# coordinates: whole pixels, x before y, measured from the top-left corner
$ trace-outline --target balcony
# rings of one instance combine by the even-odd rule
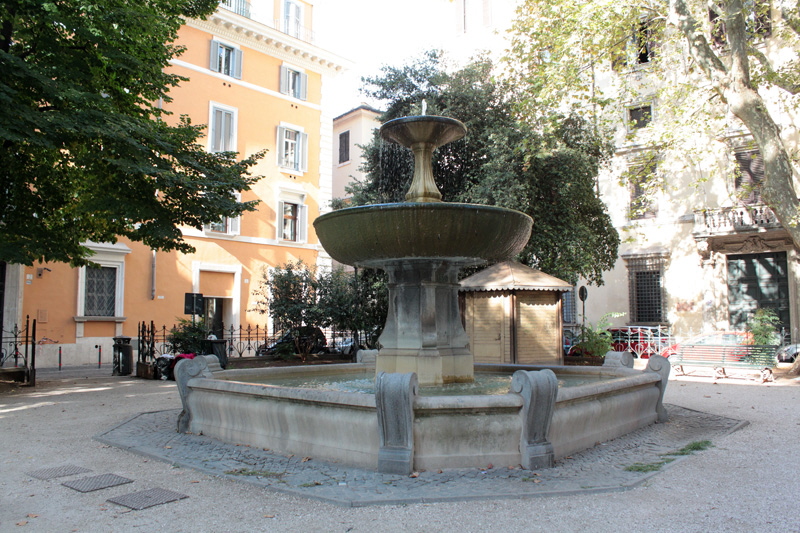
[[[245,17],[250,18],[251,16],[250,4],[249,0],[220,0],[220,6],[235,13]]]
[[[253,19],[257,22],[308,43],[312,43],[316,40],[314,33],[310,28],[300,25],[299,20],[288,17],[283,19],[275,19],[265,20]],[[248,18],[252,18],[251,5],[250,0],[220,0],[220,7],[244,17]]]
[[[782,226],[770,208],[764,205],[757,204],[744,206],[697,210],[694,213],[694,225],[693,234],[698,237],[716,236],[758,232],[773,229],[780,229]]]

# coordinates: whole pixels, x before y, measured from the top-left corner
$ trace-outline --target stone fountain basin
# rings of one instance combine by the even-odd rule
[[[528,215],[514,210],[493,206],[453,203],[397,203],[347,208],[322,215],[315,220],[314,226],[321,244],[333,259],[343,264],[362,266],[376,266],[391,260],[425,258],[443,258],[462,261],[466,264],[498,261],[512,257],[521,251],[529,240],[532,228],[532,220]]]
[[[184,430],[229,442],[269,449],[277,452],[371,469],[377,468],[380,444],[375,395],[314,390],[265,384],[270,378],[362,373],[368,378],[375,377],[374,365],[346,364],[336,366],[229,370],[189,379],[182,394],[188,425]],[[523,399],[518,393],[492,396],[416,396],[413,401],[413,469],[516,466],[521,465],[520,438],[523,429]],[[559,390],[548,438],[558,459],[656,422],[663,395],[662,375],[649,369],[642,371],[627,368],[502,365],[476,365],[476,371],[490,372],[551,369],[557,374],[602,375],[606,380]]]

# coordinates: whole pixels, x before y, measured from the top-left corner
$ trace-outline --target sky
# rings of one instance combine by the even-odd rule
[[[441,18],[434,12],[449,0],[404,0],[400,3],[381,0],[315,0],[314,5],[314,28],[317,45],[350,61],[351,70],[333,80],[334,99],[333,112],[335,117],[354,108],[364,102],[376,105],[357,91],[362,86],[360,77],[378,75],[382,65],[400,66],[429,48],[440,46],[442,32],[436,30],[441,24]]]

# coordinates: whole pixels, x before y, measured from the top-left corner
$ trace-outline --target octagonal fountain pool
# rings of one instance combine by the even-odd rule
[[[500,207],[443,203],[432,174],[431,155],[437,147],[465,136],[464,124],[449,117],[423,116],[390,120],[381,129],[382,138],[410,148],[415,157],[414,176],[404,203],[348,208],[320,216],[314,223],[319,240],[331,257],[344,264],[384,269],[389,277],[389,309],[375,366],[353,365],[211,372],[206,357],[180,361],[175,370],[184,408],[178,420],[178,429],[228,441],[393,473],[409,473],[415,469],[498,466],[549,467],[558,458],[666,418],[662,402],[669,366],[664,358],[652,357],[645,371],[633,371],[630,357],[607,358],[615,368],[593,368],[474,365],[457,304],[459,270],[466,266],[506,260],[520,253],[530,238],[533,221],[526,214]],[[355,374],[350,380],[374,382],[373,391],[324,390],[298,387],[298,382],[344,374]],[[498,394],[474,394],[468,389],[444,395],[442,385],[473,382],[476,372],[507,376]],[[581,384],[558,387],[580,375]]]

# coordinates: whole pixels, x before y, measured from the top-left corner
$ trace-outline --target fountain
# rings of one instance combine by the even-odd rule
[[[387,321],[379,342],[381,346],[376,365],[377,372],[401,373],[415,372],[421,387],[473,380],[473,362],[467,335],[462,325],[458,307],[458,273],[462,267],[508,259],[521,251],[531,237],[532,221],[529,216],[514,210],[484,205],[444,203],[434,181],[431,161],[433,150],[439,146],[463,138],[466,127],[456,119],[436,116],[412,116],[389,121],[380,129],[381,137],[412,149],[415,162],[413,179],[404,203],[354,207],[322,215],[314,223],[320,242],[331,257],[343,264],[384,269],[389,275],[389,307]]]
[[[411,149],[415,159],[414,176],[404,203],[352,207],[320,216],[313,224],[326,251],[340,263],[385,269],[389,277],[389,310],[375,366],[362,364],[310,367],[213,371],[204,357],[181,361],[174,369],[184,409],[178,420],[178,430],[303,456],[377,469],[389,473],[409,473],[415,469],[494,466],[549,467],[557,459],[668,417],[662,403],[670,365],[661,357],[650,358],[646,371],[633,371],[631,355],[617,354],[606,361],[615,365],[595,368],[509,365],[473,365],[468,338],[460,320],[457,298],[459,270],[465,266],[504,260],[517,254],[528,242],[533,221],[523,213],[498,207],[443,202],[433,179],[431,156],[437,147],[465,136],[465,125],[452,118],[422,115],[388,121],[380,130],[383,138]],[[512,374],[509,393],[495,396],[418,394],[419,388],[473,381],[476,366],[479,372]],[[283,377],[300,378],[356,373],[362,378],[375,376],[374,394],[307,389],[277,384]],[[592,375],[602,380],[567,388],[558,388],[557,375]]]

